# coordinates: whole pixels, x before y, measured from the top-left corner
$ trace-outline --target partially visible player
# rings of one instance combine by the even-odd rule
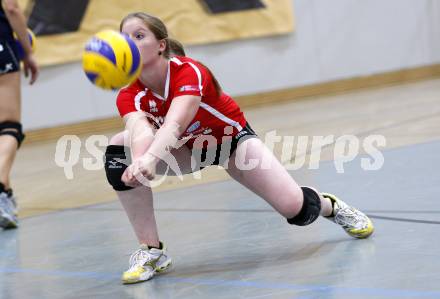
[[[39,70],[35,59],[32,52],[32,48],[28,37],[26,19],[19,6],[16,0],[1,0],[0,15],[0,228],[14,228],[18,226],[17,213],[17,205],[11,188],[10,179],[10,173],[16,152],[24,138],[21,122],[21,91],[19,54],[13,34],[15,32],[24,51],[23,64],[24,73],[26,77],[30,74],[30,84],[34,83],[38,76]]]

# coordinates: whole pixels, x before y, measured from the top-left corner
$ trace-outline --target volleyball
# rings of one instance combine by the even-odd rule
[[[14,31],[14,36],[18,52],[19,59],[22,60],[24,57],[25,52],[15,32]],[[35,42],[36,38],[35,35],[32,31],[32,30],[28,28],[27,31],[27,35],[31,45],[33,51],[35,51]]]
[[[139,51],[133,40],[127,36],[116,31],[110,30],[105,30],[97,33],[87,42],[82,57],[82,61],[83,69],[87,77],[92,83],[101,88],[115,90],[127,85],[134,81],[140,73],[142,64]]]

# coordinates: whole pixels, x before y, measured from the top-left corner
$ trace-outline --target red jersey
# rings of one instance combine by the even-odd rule
[[[210,135],[216,138],[217,144],[221,144],[223,135],[235,136],[246,126],[246,120],[242,112],[236,102],[228,95],[224,93],[218,95],[210,72],[202,65],[196,61],[190,58],[177,56],[170,59],[168,69],[164,95],[163,97],[153,92],[146,87],[138,80],[126,87],[120,90],[117,99],[117,106],[121,117],[131,112],[140,111],[147,112],[148,117],[150,122],[158,128],[163,124],[172,101],[176,98],[183,95],[188,95],[201,96],[201,102],[198,110],[194,118],[181,136],[181,138],[188,137],[187,145],[192,149],[195,138],[201,135]],[[229,127],[226,131],[225,135],[225,127]]]

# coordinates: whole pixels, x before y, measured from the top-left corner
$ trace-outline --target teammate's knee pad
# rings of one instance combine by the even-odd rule
[[[7,121],[3,122],[0,122],[0,136],[3,135],[9,135],[13,137],[17,140],[18,147],[20,147],[20,146],[23,141],[25,137],[22,130],[22,124],[18,122],[12,121]]]
[[[122,175],[130,163],[130,156],[127,157],[126,152],[128,155],[129,151],[127,147],[116,145],[109,145],[106,150],[105,155],[105,160],[104,162],[107,180],[114,190],[119,191],[123,191],[133,189],[133,187],[126,186],[121,179]]]
[[[288,223],[293,225],[304,226],[308,225],[312,223],[319,217],[321,208],[321,203],[320,198],[317,192],[312,189],[308,187],[301,187],[303,194],[303,205],[299,214],[294,217],[286,220]]]

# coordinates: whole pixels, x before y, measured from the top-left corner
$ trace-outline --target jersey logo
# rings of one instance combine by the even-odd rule
[[[200,90],[199,86],[193,85],[186,85],[184,86],[183,86],[179,88],[179,92],[192,91],[200,92]]]
[[[158,112],[158,110],[156,102],[153,100],[149,100],[150,113],[151,112]]]
[[[189,131],[185,132],[190,135],[188,137],[192,139],[198,138],[198,137],[203,135],[207,135],[213,132],[213,130],[209,127],[199,127],[199,128],[192,130],[194,131],[188,132]],[[198,125],[200,125],[199,123]]]
[[[186,131],[187,133],[191,133],[198,129],[200,126],[200,121],[197,121],[191,125]]]

